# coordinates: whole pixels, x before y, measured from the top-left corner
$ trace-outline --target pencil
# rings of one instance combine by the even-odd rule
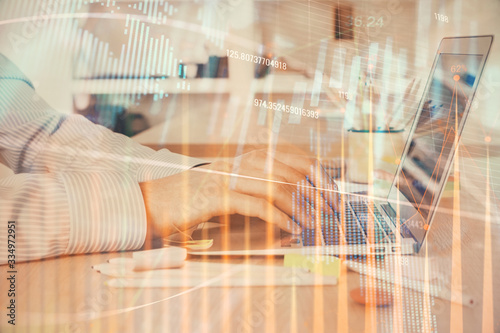
[[[423,282],[402,277],[401,282],[402,287],[414,290],[418,292],[424,293],[428,292],[432,296],[436,297],[469,307],[473,307],[475,304],[474,298],[462,292],[459,296],[446,287],[441,287],[434,284],[429,284],[429,290],[427,291]],[[358,273],[372,276],[380,280],[386,281],[396,285],[394,278],[390,271],[377,268],[372,268],[364,264],[351,261],[345,261],[348,268]]]

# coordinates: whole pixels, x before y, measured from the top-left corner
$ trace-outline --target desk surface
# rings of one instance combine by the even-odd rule
[[[263,331],[321,332],[325,331],[352,332],[372,331],[376,328],[381,332],[394,331],[421,332],[425,324],[438,332],[452,332],[500,331],[500,279],[496,278],[500,269],[500,225],[498,221],[498,201],[493,191],[489,207],[485,199],[484,179],[481,172],[465,167],[462,174],[462,190],[460,194],[460,233],[453,221],[453,197],[442,200],[441,211],[434,220],[426,247],[419,255],[437,256],[451,286],[453,268],[458,263],[461,268],[454,277],[454,289],[460,288],[476,300],[476,306],[472,308],[457,306],[443,299],[426,297],[421,293],[404,288],[398,302],[388,307],[374,308],[355,303],[348,293],[365,281],[365,277],[353,272],[344,271],[337,286],[263,287],[208,287],[188,290],[175,288],[135,289],[113,289],[104,284],[108,278],[94,271],[91,266],[123,254],[110,253],[73,256],[18,264],[16,280],[16,327],[18,332],[167,332],[207,332],[226,331],[230,332]],[[173,151],[188,154],[196,146],[195,156],[234,156],[238,140],[230,140],[222,148],[212,149],[202,144],[188,146],[180,144]],[[13,331],[5,316],[6,290],[0,290],[1,308],[0,332]],[[282,258],[251,258],[249,262],[267,265],[282,265]],[[267,131],[255,136],[256,143],[266,143],[269,137]],[[0,266],[0,277],[4,282],[7,275],[7,266]],[[239,264],[243,258],[226,259]],[[298,135],[289,128],[288,138]],[[323,121],[321,127],[333,126],[327,121]],[[452,252],[457,240],[459,252]],[[338,156],[338,152],[330,151],[328,156]],[[219,263],[225,259],[211,258]],[[304,137],[297,138],[304,143]]]
[[[321,332],[325,331],[352,332],[369,331],[377,327],[380,332],[392,331],[391,327],[395,326],[397,331],[422,331],[422,325],[429,325],[439,332],[455,331],[461,326],[465,332],[481,331],[484,318],[488,318],[489,328],[500,331],[500,280],[494,277],[500,270],[500,264],[495,260],[500,252],[500,229],[497,224],[492,224],[490,232],[492,243],[489,259],[493,258],[490,269],[485,265],[484,244],[485,234],[484,221],[462,217],[462,231],[463,237],[461,249],[462,279],[462,290],[476,299],[477,305],[473,308],[457,306],[443,299],[426,297],[421,293],[403,288],[399,301],[387,307],[373,308],[355,303],[348,293],[365,281],[365,277],[350,271],[343,271],[338,286],[222,287],[211,287],[187,289],[172,288],[136,289],[112,289],[105,284],[107,277],[93,270],[91,266],[121,255],[130,257],[130,253],[111,253],[71,256],[27,263],[17,264],[16,328],[18,332],[88,332],[205,332],[226,331],[231,332],[270,331]],[[450,272],[452,263],[452,219],[445,214],[439,213],[428,241],[428,254],[440,258],[444,272]],[[221,259],[210,258],[214,261],[238,263],[247,262],[266,265],[282,265],[282,258]],[[7,322],[2,301],[1,332],[8,332],[13,330]],[[7,267],[3,265],[0,269],[2,278],[7,275]],[[463,199],[464,208],[473,201]],[[483,293],[487,302],[483,304]],[[2,291],[2,299],[7,298]]]

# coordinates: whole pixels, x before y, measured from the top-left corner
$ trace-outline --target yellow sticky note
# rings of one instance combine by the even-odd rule
[[[332,256],[308,256],[296,254],[286,254],[284,257],[284,267],[296,267],[306,269],[313,273],[316,273],[321,275],[338,277],[340,274],[340,270],[341,260],[336,257]]]

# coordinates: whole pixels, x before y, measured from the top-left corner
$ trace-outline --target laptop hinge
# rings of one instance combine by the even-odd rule
[[[390,204],[391,203],[382,203],[384,204],[380,204],[380,205],[389,217],[394,218],[398,215],[397,214],[395,210],[394,210]]]

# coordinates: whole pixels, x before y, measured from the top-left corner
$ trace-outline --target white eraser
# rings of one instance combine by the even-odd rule
[[[119,268],[131,271],[133,270],[135,266],[135,262],[132,258],[120,257],[118,258],[113,258],[108,260],[108,262],[112,267]]]
[[[163,248],[152,250],[137,252],[133,252],[133,258],[135,263],[134,270],[148,270],[161,269],[182,267],[187,256],[187,251],[185,248],[173,247],[166,247]]]

